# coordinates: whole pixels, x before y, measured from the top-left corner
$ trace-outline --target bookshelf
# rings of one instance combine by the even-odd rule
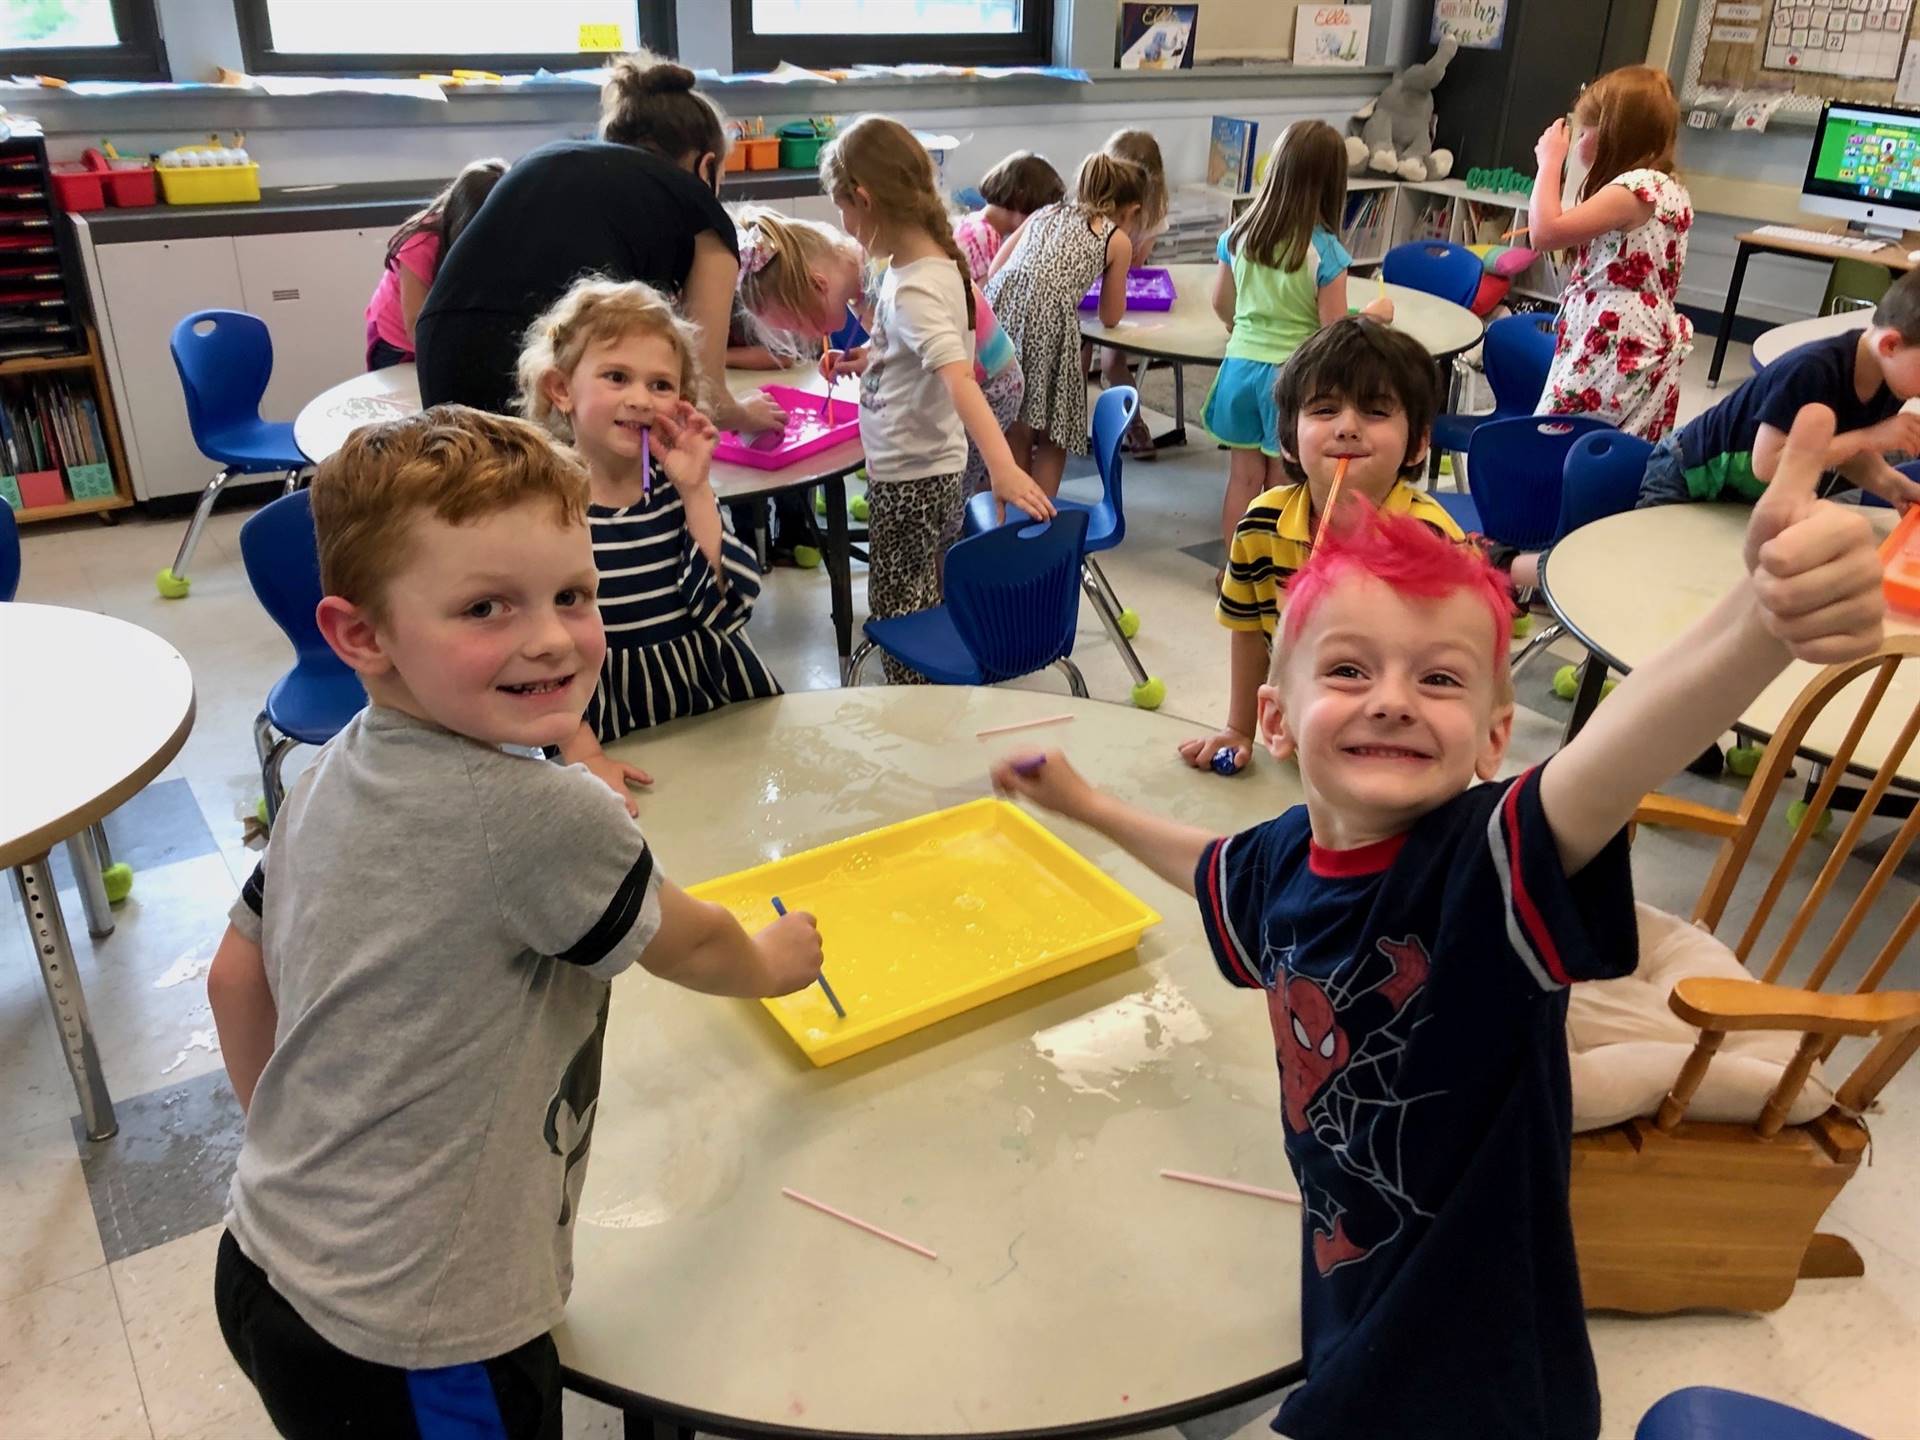
[[[1401,182],[1394,244],[1420,239],[1443,239],[1462,244],[1495,243],[1507,232],[1527,225],[1528,212],[1526,194],[1477,190],[1456,179],[1424,182]],[[1572,260],[1566,252],[1544,252],[1530,268],[1517,277],[1510,293],[1523,298],[1558,305]]]
[[[111,512],[132,505],[130,475],[97,337],[90,325],[78,258],[69,225],[55,198],[43,138],[23,136],[0,141],[0,503],[11,504],[20,522]]]

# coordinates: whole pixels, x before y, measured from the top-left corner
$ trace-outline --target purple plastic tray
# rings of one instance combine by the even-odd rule
[[[1131,269],[1128,273],[1126,307],[1127,311],[1169,311],[1178,296],[1170,273],[1166,268],[1149,267]],[[1080,303],[1079,309],[1087,311],[1097,309],[1103,281],[1098,279]]]
[[[768,385],[760,388],[788,413],[784,433],[762,432],[749,441],[734,432],[723,432],[714,452],[716,460],[763,470],[779,470],[859,436],[858,403],[847,399],[826,400],[822,395],[783,385]]]

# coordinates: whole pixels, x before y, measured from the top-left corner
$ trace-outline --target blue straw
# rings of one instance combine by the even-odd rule
[[[846,1012],[823,973],[818,978],[818,982],[838,1017],[842,1019],[846,1018]],[[777,895],[770,899],[777,916],[783,917],[788,913]]]

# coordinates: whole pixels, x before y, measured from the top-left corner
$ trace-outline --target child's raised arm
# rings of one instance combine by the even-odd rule
[[[1792,657],[1826,665],[1862,657],[1880,644],[1884,611],[1880,569],[1870,526],[1856,511],[1814,498],[1835,423],[1830,409],[1812,404],[1799,412],[1772,483],[1752,511],[1746,538],[1748,577],[1671,645],[1632,673],[1574,740],[1545,764],[1540,796],[1567,874],[1577,873],[1626,824],[1643,796],[1669,778],[1731,725]]]
[[[1086,825],[1113,840],[1166,881],[1189,895],[1195,894],[1195,873],[1201,856],[1216,834],[1161,817],[1131,806],[1093,787],[1069,764],[1061,751],[1005,756],[992,767],[991,778],[997,792],[1023,797],[1049,810]]]
[[[1609,184],[1571,210],[1562,211],[1561,194],[1569,136],[1565,119],[1556,119],[1536,142],[1537,177],[1530,196],[1527,244],[1536,249],[1558,249],[1581,245],[1610,231],[1634,229],[1650,220],[1655,208],[1623,186]]]

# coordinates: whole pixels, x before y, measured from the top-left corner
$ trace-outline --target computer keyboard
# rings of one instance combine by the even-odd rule
[[[1825,231],[1818,231],[1784,225],[1768,224],[1757,227],[1754,233],[1769,238],[1803,243],[1828,245],[1864,253],[1880,251],[1888,242],[1863,237]]]

